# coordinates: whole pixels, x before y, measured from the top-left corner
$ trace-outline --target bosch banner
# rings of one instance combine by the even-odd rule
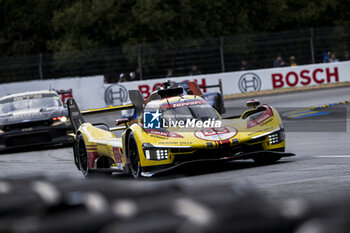
[[[197,82],[203,93],[220,92],[222,91],[223,95],[228,95],[276,89],[318,85],[350,81],[350,62],[336,62],[334,63],[325,63],[292,67],[275,68],[255,70],[221,73],[204,75],[188,76],[174,78],[170,78],[171,81],[178,82],[186,80]],[[145,98],[146,98],[169,78],[157,79],[150,79],[139,81],[105,84],[103,82],[103,76],[84,77],[66,78],[52,80],[40,80],[25,82],[10,83],[2,84],[0,90],[0,96],[26,91],[43,90],[67,90],[72,89],[71,93],[83,110],[84,109],[120,105],[129,101],[128,90],[139,89]]]
[[[214,92],[219,92],[219,87],[209,89],[203,87],[215,85],[222,81],[223,94],[227,95],[276,89],[285,88],[308,86],[350,81],[350,62],[337,62],[335,63],[325,63],[292,67],[275,68],[255,70],[221,73],[215,74],[190,76],[174,78],[169,78],[173,81],[178,82],[185,80],[196,81],[201,88],[203,93]],[[127,90],[134,89],[139,89],[146,99],[149,95],[167,79],[163,79],[153,79],[141,81],[127,82],[105,85],[105,101],[106,105],[118,105],[128,101],[128,94]]]

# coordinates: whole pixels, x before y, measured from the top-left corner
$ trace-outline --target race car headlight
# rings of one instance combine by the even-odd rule
[[[269,140],[271,145],[275,144],[279,142],[279,137],[278,133],[273,133],[275,134],[270,134],[269,136]]]
[[[272,145],[280,143],[285,140],[285,135],[283,127],[282,129],[269,135],[268,136],[270,144]]]
[[[143,143],[143,148],[144,154],[146,158],[146,159],[151,160],[167,160],[168,158],[168,149],[166,148],[158,148],[150,146],[150,144],[146,143],[144,145]]]
[[[8,125],[1,125],[1,129],[0,127],[1,131],[8,131],[12,128]]]
[[[58,117],[53,117],[52,120],[56,121],[67,122],[68,118],[65,116],[60,116]]]
[[[168,150],[166,149],[146,149],[144,150],[146,159],[151,160],[164,160],[168,159]]]
[[[66,116],[62,116],[59,120],[63,122],[67,122],[67,117]]]

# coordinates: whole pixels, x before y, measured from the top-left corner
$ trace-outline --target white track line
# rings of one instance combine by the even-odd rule
[[[322,158],[350,158],[350,155],[321,155],[317,156],[313,156],[313,157]]]

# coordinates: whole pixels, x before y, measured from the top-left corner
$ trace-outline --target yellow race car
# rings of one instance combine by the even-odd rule
[[[171,169],[183,164],[198,161],[251,159],[259,163],[272,163],[283,157],[295,155],[291,153],[285,153],[285,133],[280,116],[272,106],[262,105],[257,101],[248,101],[247,106],[252,108],[242,114],[231,119],[223,119],[217,111],[198,95],[184,95],[183,90],[164,83],[163,88],[156,91],[145,101],[140,91],[130,89],[129,94],[132,104],[128,105],[92,110],[85,112],[80,111],[74,99],[68,99],[68,107],[74,133],[75,142],[74,149],[74,157],[76,166],[86,177],[101,172],[107,173],[122,172],[132,175],[136,178],[140,176],[149,177],[157,173]],[[94,125],[85,121],[83,114],[105,111],[123,110],[124,109],[135,108],[140,117],[139,121],[129,125],[127,119],[116,120],[117,127],[111,129],[102,124]],[[118,137],[114,135],[114,130],[123,130],[122,136]]]

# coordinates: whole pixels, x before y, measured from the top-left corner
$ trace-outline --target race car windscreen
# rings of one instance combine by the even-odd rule
[[[204,121],[210,119],[218,119],[218,116],[215,111],[210,105],[206,104],[197,104],[199,105],[184,106],[180,107],[170,108],[162,110],[162,117],[166,122],[173,121],[185,121],[188,119],[194,119]]]
[[[12,100],[13,101],[9,101],[5,100],[1,102],[0,103],[0,112],[1,114],[5,114],[9,112],[20,111],[31,109],[39,109],[44,110],[42,111],[53,109],[62,106],[62,104],[59,98],[57,97],[45,97],[41,98],[19,98],[15,99],[11,98]]]

